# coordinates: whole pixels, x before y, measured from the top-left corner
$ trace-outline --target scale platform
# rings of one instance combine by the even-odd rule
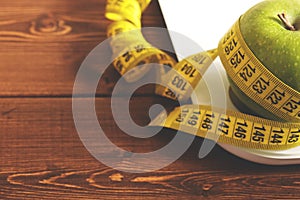
[[[220,39],[243,13],[245,13],[248,9],[261,1],[262,0],[251,0],[247,1],[231,0],[224,1],[214,0],[205,1],[193,0],[158,0],[168,29],[169,31],[179,33],[189,38],[197,43],[202,48],[206,50],[216,48]],[[218,144],[223,148],[229,152],[241,158],[258,163],[272,165],[279,165],[300,164],[300,146],[298,147],[282,151],[272,151],[248,149],[244,148],[238,148],[230,145]],[[230,97],[230,88],[225,71],[218,57],[214,62],[215,67],[208,70],[204,75],[207,81],[209,79],[211,80],[216,79],[216,73],[222,74],[221,75],[226,92],[225,96],[219,97],[226,99],[227,109],[239,111]],[[210,96],[205,83],[202,80],[195,89],[196,95],[192,96],[193,103],[206,105],[210,104]],[[170,33],[170,36],[176,53],[181,51],[179,49],[182,44]],[[210,91],[217,90],[214,86],[210,86]],[[190,54],[197,53],[199,52],[191,52]]]

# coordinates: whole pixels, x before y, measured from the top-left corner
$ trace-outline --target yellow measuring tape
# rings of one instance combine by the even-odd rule
[[[228,75],[243,92],[249,97],[275,115],[284,120],[298,122],[300,121],[300,93],[296,91],[284,83],[275,76],[259,61],[248,47],[243,38],[240,29],[238,21],[221,40],[218,47],[219,55]]]
[[[218,48],[190,56],[177,63],[168,55],[160,50],[155,48],[145,40],[141,32],[130,34],[130,31],[135,30],[141,26],[141,20],[142,12],[150,2],[150,0],[108,0],[106,11],[106,17],[114,21],[108,28],[107,36],[112,37],[111,44],[115,59],[113,64],[117,71],[129,82],[137,81],[148,72],[149,67],[141,64],[156,63],[169,66],[174,69],[164,73],[161,78],[166,82],[165,86],[157,85],[155,90],[156,94],[175,100],[184,100],[189,98],[193,90],[201,80],[201,76],[209,67],[218,55],[229,77],[243,93],[270,112],[286,122],[282,122],[265,119],[229,110],[224,114],[221,109],[212,109],[208,106],[194,105],[186,105],[176,108],[165,118],[164,113],[160,114],[150,125],[161,126],[182,131],[235,146],[258,149],[280,150],[294,147],[300,145],[300,93],[296,91],[281,81],[275,76],[259,61],[248,47],[241,33],[238,20],[220,41]],[[119,34],[126,32],[126,36]]]

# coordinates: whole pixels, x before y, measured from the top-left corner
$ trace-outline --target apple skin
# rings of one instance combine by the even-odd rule
[[[300,0],[266,0],[249,9],[240,19],[240,26],[241,32],[245,41],[254,54],[266,68],[282,81],[297,91],[300,91],[300,31],[298,30],[294,31],[288,30],[284,24],[277,15],[283,13],[285,13],[287,19],[299,30],[300,18]],[[239,100],[255,113],[265,118],[282,121],[283,120],[274,115],[255,102],[243,93],[233,82],[229,77],[230,86],[233,92]]]

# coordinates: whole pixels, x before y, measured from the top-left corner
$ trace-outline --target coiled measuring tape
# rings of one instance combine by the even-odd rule
[[[164,73],[161,78],[166,81],[165,87],[158,85],[155,90],[156,94],[175,100],[184,100],[189,98],[193,90],[202,78],[201,76],[218,55],[228,75],[244,94],[273,114],[288,122],[273,121],[238,112],[227,110],[225,115],[220,109],[212,109],[208,106],[194,105],[186,105],[176,108],[166,116],[163,112],[150,124],[154,126],[161,126],[181,131],[214,140],[217,138],[217,142],[224,143],[240,147],[259,149],[278,150],[291,148],[300,145],[300,93],[284,83],[274,75],[259,61],[248,47],[241,33],[238,20],[220,41],[218,48],[190,56],[177,63],[167,54],[155,48],[144,39],[142,33],[130,35],[130,31],[140,27],[142,11],[146,8],[151,0],[108,0],[106,11],[106,17],[114,21],[108,28],[108,37],[112,36],[111,44],[115,59],[113,64],[117,71],[129,82],[136,81],[147,73],[148,67],[139,67],[139,65],[155,62],[164,65],[168,65],[174,69]],[[126,32],[126,38],[118,33]]]
[[[300,122],[300,93],[296,91],[284,83],[275,76],[259,61],[248,47],[243,38],[240,29],[238,20],[220,42],[218,48],[220,58],[228,75],[243,92],[249,97],[275,115],[284,120],[289,121]]]

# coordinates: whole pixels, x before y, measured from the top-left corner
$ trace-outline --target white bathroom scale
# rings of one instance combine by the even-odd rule
[[[216,48],[220,39],[236,21],[237,19],[251,7],[262,1],[260,0],[249,0],[245,1],[235,0],[228,0],[224,1],[220,0],[169,0],[158,0],[168,29],[172,32],[173,31],[182,34],[196,42],[201,47],[206,50]],[[258,163],[272,165],[281,165],[300,164],[300,146],[298,147],[282,151],[272,151],[248,149],[244,148],[238,148],[230,145],[218,144],[223,148],[229,152],[241,158]],[[238,111],[229,96],[229,84],[226,75],[226,73],[218,57],[214,62],[215,69],[209,70],[205,73],[206,79],[214,79],[216,73],[215,68],[221,74],[225,89],[227,90],[225,97],[228,110],[229,109]],[[206,88],[206,83],[200,82],[195,90],[197,95],[192,97],[193,103],[202,104],[210,104],[210,96]],[[181,44],[170,35],[173,45],[176,53]],[[194,54],[199,52],[190,52]],[[210,89],[215,86],[209,86]]]

